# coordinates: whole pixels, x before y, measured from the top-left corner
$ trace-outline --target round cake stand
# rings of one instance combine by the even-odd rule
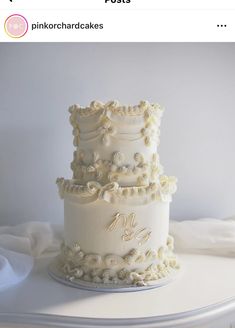
[[[179,259],[185,268],[182,273],[170,283],[159,288],[155,288],[138,292],[112,293],[92,291],[72,287],[57,282],[48,275],[48,265],[52,262],[52,257],[36,259],[34,268],[30,276],[21,283],[0,293],[0,327],[9,328],[40,328],[44,327],[77,328],[91,328],[102,327],[117,328],[121,327],[152,328],[235,328],[235,286],[234,282],[235,270],[235,259],[226,257],[183,254],[179,254]]]
[[[149,282],[146,286],[138,286],[133,285],[129,286],[123,285],[113,285],[101,283],[87,282],[83,280],[79,279],[73,280],[75,281],[70,281],[64,277],[64,275],[58,270],[58,266],[57,259],[54,259],[50,264],[48,268],[48,272],[51,277],[61,283],[73,287],[86,290],[101,292],[110,292],[114,293],[119,292],[133,292],[146,290],[154,288],[158,288],[163,286],[173,281],[181,271],[177,270],[172,270],[170,274],[166,277],[153,282]]]

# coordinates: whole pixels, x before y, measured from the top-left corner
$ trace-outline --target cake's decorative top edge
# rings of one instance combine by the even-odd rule
[[[76,196],[76,201],[80,203],[89,203],[98,200],[103,200],[109,203],[119,203],[137,205],[141,205],[149,203],[153,201],[171,201],[171,195],[175,193],[177,189],[177,179],[173,176],[166,176],[164,175],[159,178],[159,183],[151,183],[147,186],[133,187],[120,187],[117,182],[112,182],[105,185],[102,185],[96,181],[91,181],[86,183],[86,185],[81,185],[75,180],[66,180],[63,178],[58,178],[56,182],[58,186],[59,190],[60,197],[63,198],[67,195],[70,196]]]
[[[83,107],[77,104],[73,105],[69,107],[69,111],[71,114],[75,112],[80,116],[84,116],[87,117],[95,114],[100,111],[109,111],[115,114],[120,115],[139,116],[145,114],[146,118],[152,115],[156,115],[161,117],[164,110],[159,104],[155,103],[150,103],[147,101],[143,100],[137,105],[132,106],[128,105],[121,105],[117,100],[113,100],[106,103],[99,101],[92,101],[89,106]]]

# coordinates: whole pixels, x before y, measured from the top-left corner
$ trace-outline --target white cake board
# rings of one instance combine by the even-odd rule
[[[150,282],[145,286],[141,286],[129,285],[131,286],[123,285],[113,285],[101,283],[87,282],[83,280],[78,279],[71,281],[65,278],[62,272],[58,268],[58,263],[56,257],[51,263],[48,268],[48,272],[51,277],[61,283],[69,286],[77,288],[91,291],[104,292],[133,292],[146,290],[161,287],[175,280],[179,273],[183,269],[177,270],[173,270],[167,277],[154,281]]]

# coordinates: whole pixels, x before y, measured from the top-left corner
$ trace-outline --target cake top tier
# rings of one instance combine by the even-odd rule
[[[69,108],[70,116],[70,122],[73,126],[74,144],[76,148],[71,166],[73,173],[73,180],[58,179],[57,182],[62,197],[66,194],[74,196],[78,202],[85,203],[99,199],[113,203],[117,202],[138,205],[146,204],[155,200],[170,201],[172,195],[176,190],[176,178],[163,175],[163,169],[160,163],[157,148],[160,132],[160,124],[163,111],[162,107],[157,104],[151,104],[146,101],[141,101],[137,106],[122,106],[116,101],[111,101],[105,104],[94,100],[88,107],[81,107],[78,105],[74,105]]]
[[[111,101],[105,104],[94,100],[89,107],[81,107],[75,104],[68,109],[71,114],[70,121],[73,127],[74,145],[77,149],[74,153],[74,159],[71,165],[73,172],[73,178],[82,184],[92,181],[97,181],[103,185],[112,182],[117,182],[122,186],[126,186],[147,185],[151,182],[156,182],[162,171],[157,154],[157,147],[159,142],[161,117],[163,112],[162,106],[155,104],[151,104],[146,101],[141,101],[137,106],[122,106],[116,101]]]

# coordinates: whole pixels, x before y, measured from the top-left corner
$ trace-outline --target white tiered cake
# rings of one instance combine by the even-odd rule
[[[73,171],[73,180],[58,178],[57,183],[60,195],[64,200],[64,243],[60,254],[57,260],[57,268],[63,277],[74,283],[85,283],[89,286],[100,286],[109,288],[113,286],[122,287],[154,285],[172,274],[179,266],[173,252],[173,238],[168,235],[169,219],[169,204],[171,200],[171,196],[176,190],[176,178],[163,175],[163,170],[159,162],[157,147],[159,143],[159,129],[163,110],[160,106],[143,101],[137,106],[121,106],[116,100],[105,104],[94,100],[87,109],[76,105],[69,108],[71,114],[70,119],[73,129],[75,152],[71,167]]]

